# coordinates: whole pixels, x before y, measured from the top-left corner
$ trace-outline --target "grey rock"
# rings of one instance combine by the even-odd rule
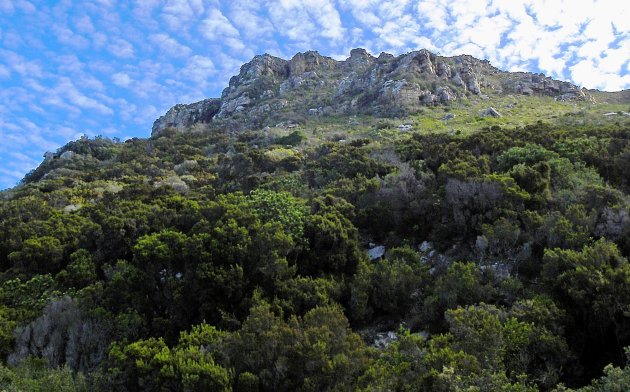
[[[376,338],[373,342],[372,346],[378,349],[383,350],[387,348],[391,343],[398,340],[397,334],[393,331],[388,331],[386,332],[381,332],[376,334]]]
[[[495,109],[496,108],[490,107],[483,111],[482,111],[480,115],[483,117],[493,117],[498,118],[503,116]]]
[[[412,112],[422,105],[443,105],[472,94],[485,98],[482,89],[492,89],[494,94],[527,94],[552,96],[559,100],[590,100],[588,92],[566,82],[557,81],[540,74],[502,72],[484,61],[469,56],[441,57],[423,49],[398,56],[382,53],[376,59],[363,49],[353,49],[345,61],[337,61],[313,51],[298,53],[288,61],[266,54],[257,56],[240,68],[239,74],[231,78],[228,87],[223,90],[220,99],[211,99],[187,105],[176,105],[154,123],[152,135],[158,135],[168,127],[184,130],[197,123],[226,124],[237,114],[240,129],[259,128],[273,122],[285,121],[304,112],[305,108],[317,108],[317,115],[363,115],[396,116]],[[309,114],[316,115],[312,109]]]
[[[480,94],[481,91],[479,81],[478,82],[477,77],[474,73],[470,72],[469,71],[466,75],[466,86],[469,91],[474,94]]]
[[[443,61],[438,61],[436,65],[436,73],[438,77],[445,79],[450,79],[452,75],[451,69],[450,66]]]
[[[509,278],[511,275],[511,268],[508,264],[500,262],[480,266],[479,269],[484,272],[489,271],[493,274],[494,278],[498,280],[503,280]]]
[[[176,105],[170,109],[167,113],[155,121],[152,128],[151,136],[158,136],[165,128],[174,128],[178,130],[183,130],[189,128],[196,123],[210,122],[215,114],[218,112],[221,106],[221,100],[217,99],[208,99],[194,103],[185,105],[181,104]]]
[[[452,78],[451,80],[454,84],[459,86],[461,87],[465,87],[466,85],[463,80],[459,74],[455,74]]]
[[[385,253],[385,247],[381,245],[377,246],[375,246],[369,249],[367,253],[370,260],[375,260],[379,259],[383,257]]]
[[[419,249],[420,251],[425,253],[430,251],[433,250],[433,245],[432,243],[427,241],[423,241],[419,246]]]
[[[371,65],[377,60],[364,49],[362,48],[356,48],[351,50],[350,57],[346,60],[346,64],[354,68],[358,67],[363,68]]]
[[[451,120],[451,119],[455,118],[455,115],[451,113],[448,113],[444,115],[441,119],[443,121]]]
[[[429,91],[422,91],[418,97],[419,102],[424,105],[438,105],[440,102],[440,98],[436,95]]]
[[[436,90],[436,95],[439,99],[440,103],[447,103],[456,99],[456,97],[449,87],[438,87]]]
[[[401,73],[423,73],[432,75],[436,74],[432,59],[434,55],[427,50],[423,49],[422,50],[409,53],[399,57],[398,65],[396,70]]]
[[[306,72],[318,71],[323,68],[333,68],[337,66],[337,62],[331,58],[322,56],[317,51],[308,51],[304,53],[297,53],[289,62],[289,75],[291,76],[300,75]]]

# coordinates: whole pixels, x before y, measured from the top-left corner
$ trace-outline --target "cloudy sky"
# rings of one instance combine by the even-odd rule
[[[124,138],[148,136],[153,121],[174,104],[191,102],[208,97],[217,97],[242,64],[257,54],[268,53],[288,59],[298,51],[315,50],[338,59],[345,59],[352,48],[361,47],[376,55],[382,51],[399,54],[423,48],[445,55],[469,54],[486,59],[501,69],[539,72],[586,87],[612,91],[630,88],[630,2],[621,0],[451,0],[118,0],[0,0],[0,189],[15,185],[27,172],[39,164],[45,151],[52,151],[83,134]]]

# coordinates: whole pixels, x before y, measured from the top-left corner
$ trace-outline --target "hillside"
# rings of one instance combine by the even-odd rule
[[[262,54],[243,66],[220,97],[174,107],[156,121],[149,138],[120,141],[101,137],[76,140],[52,153],[16,187],[0,193],[0,390],[124,391],[325,391],[601,391],[630,389],[630,369],[625,368],[630,342],[630,97],[627,91],[612,93],[585,89],[538,74],[504,72],[471,56],[443,57],[424,51],[374,57],[358,48],[343,62],[311,52],[299,53],[289,61]]]

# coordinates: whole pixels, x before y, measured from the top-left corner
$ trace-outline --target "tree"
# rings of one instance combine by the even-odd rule
[[[42,237],[36,237],[25,240],[21,250],[13,252],[9,255],[9,260],[16,269],[26,271],[42,273],[51,272],[57,272],[62,265],[63,253],[63,246],[57,238],[50,236],[44,236]]]

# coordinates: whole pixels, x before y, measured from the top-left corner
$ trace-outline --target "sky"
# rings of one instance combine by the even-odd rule
[[[149,137],[153,121],[177,103],[188,103],[220,95],[232,75],[256,54],[267,53],[288,59],[298,52],[313,50],[340,60],[347,58],[352,48],[361,47],[376,55],[383,51],[397,55],[424,48],[445,56],[468,54],[486,60],[502,70],[538,72],[585,87],[613,91],[630,88],[630,1],[618,0],[386,0],[34,0],[0,0],[0,189],[11,187],[42,161],[43,154],[83,135],[126,139],[132,137]]]

